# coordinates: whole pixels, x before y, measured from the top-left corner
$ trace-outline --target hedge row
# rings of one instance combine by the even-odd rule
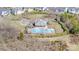
[[[33,14],[48,14],[48,12],[46,11],[33,11],[29,13]]]

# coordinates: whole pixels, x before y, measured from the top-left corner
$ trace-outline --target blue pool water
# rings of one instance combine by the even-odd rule
[[[41,34],[48,33],[55,33],[55,30],[54,29],[50,29],[38,28],[34,28],[30,31],[33,33],[37,33]]]

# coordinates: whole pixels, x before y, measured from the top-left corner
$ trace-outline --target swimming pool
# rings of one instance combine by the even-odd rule
[[[35,33],[42,34],[51,33],[55,33],[55,30],[54,29],[50,29],[38,28],[32,28],[31,31],[31,33]]]

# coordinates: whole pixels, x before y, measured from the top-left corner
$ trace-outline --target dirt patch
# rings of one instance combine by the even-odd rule
[[[70,43],[73,44],[79,44],[79,35],[70,35]]]

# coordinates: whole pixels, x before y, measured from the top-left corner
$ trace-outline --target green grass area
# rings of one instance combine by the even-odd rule
[[[33,14],[48,14],[48,12],[47,11],[43,11],[39,10],[38,11],[34,10],[34,11],[28,13]]]
[[[33,20],[34,18],[34,20],[37,19],[45,17],[46,14],[29,14],[25,16],[25,18],[32,19]]]

